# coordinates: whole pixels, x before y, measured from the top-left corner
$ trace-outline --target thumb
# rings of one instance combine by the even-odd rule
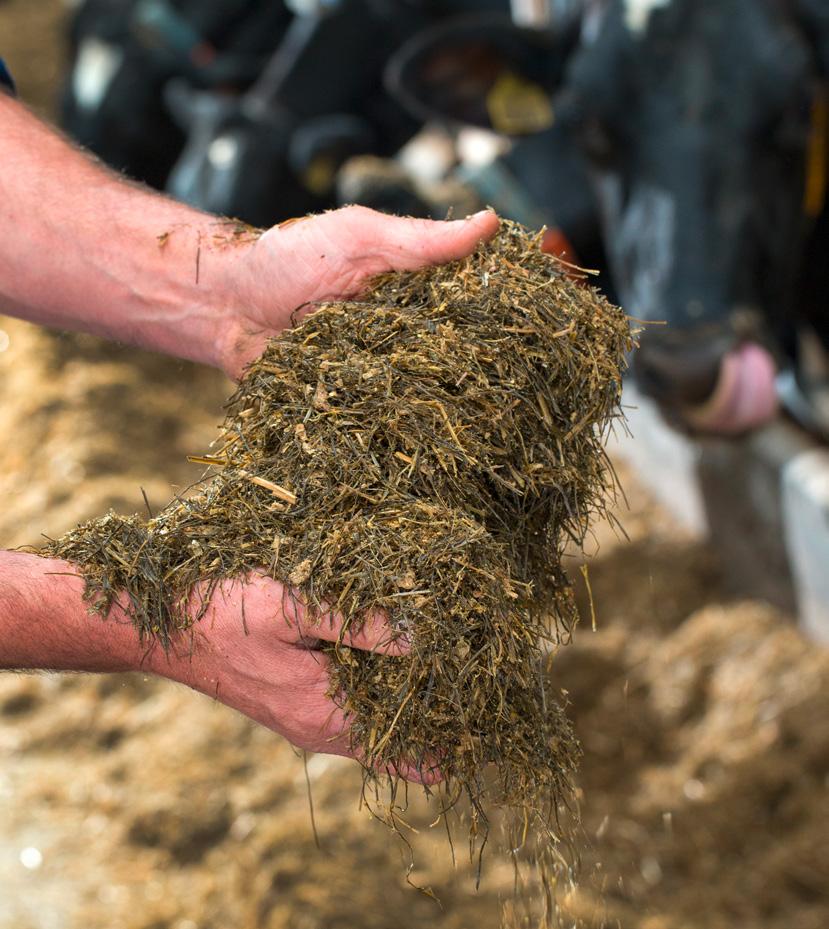
[[[393,629],[385,613],[372,610],[353,622],[347,622],[341,614],[323,604],[320,608],[310,606],[299,591],[281,584],[282,615],[289,630],[289,639],[292,643],[320,641],[331,643],[340,643],[348,647],[397,656],[406,654],[409,650],[409,639],[399,630]]]
[[[499,226],[499,219],[493,211],[485,210],[465,219],[453,221],[437,221],[399,217],[367,212],[361,218],[367,225],[363,232],[367,240],[371,238],[376,242],[379,250],[392,270],[413,270],[427,265],[444,263],[466,257],[483,241],[487,241],[495,235]]]

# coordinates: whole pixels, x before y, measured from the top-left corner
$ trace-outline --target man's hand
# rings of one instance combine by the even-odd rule
[[[436,222],[389,217],[356,206],[278,226],[259,236],[236,231],[233,225],[129,183],[101,167],[27,112],[20,104],[0,94],[0,201],[7,234],[0,236],[0,311],[58,328],[84,331],[214,365],[237,378],[267,340],[320,301],[354,296],[373,275],[390,270],[408,270],[464,257],[496,232],[498,219],[488,212],[458,222]],[[225,585],[214,597],[206,617],[196,626],[196,650],[167,659],[157,648],[148,659],[131,625],[123,619],[90,617],[82,600],[83,584],[72,565],[0,551],[0,668],[108,671],[135,670],[151,659],[155,672],[179,680],[230,705],[289,737],[295,744],[324,751],[347,752],[346,721],[327,695],[328,681],[325,657],[306,643],[306,636],[336,640],[336,621],[311,630],[301,607],[296,614],[280,585],[259,577]],[[381,621],[374,620],[351,645],[359,648],[396,649]]]
[[[84,331],[220,367],[234,378],[263,349],[266,339],[292,323],[292,313],[319,301],[355,295],[371,276],[390,270],[405,270],[464,257],[497,231],[497,217],[486,212],[458,222],[437,222],[390,217],[356,206],[276,226],[261,236],[127,182],[101,167],[27,112],[22,105],[0,94],[0,197],[5,228],[14,233],[0,236],[0,312],[59,328]]]
[[[124,612],[116,605],[106,619],[91,614],[82,598],[84,585],[76,567],[66,562],[15,552],[0,552],[0,670],[48,670],[110,672],[141,671],[182,683],[241,712],[278,733],[300,748],[334,754],[351,755],[346,717],[329,695],[329,659],[320,649],[320,643],[340,641],[343,620],[335,614],[312,616],[298,595],[269,578],[254,573],[243,580],[225,582],[213,594],[205,614],[192,629],[177,635],[169,652],[142,644]],[[342,636],[342,645],[402,657],[407,644],[393,634],[383,616],[369,616],[358,632]],[[403,770],[403,774],[413,780],[424,780],[418,772]]]
[[[329,695],[329,660],[319,645],[340,640],[343,622],[338,614],[311,615],[299,595],[268,577],[252,574],[243,581],[227,581],[214,592],[204,616],[191,632],[183,634],[168,654],[157,648],[148,659],[149,667],[156,673],[187,685],[231,707],[284,736],[295,746],[317,752],[350,755],[347,719]],[[383,616],[370,616],[357,633],[342,635],[342,645],[399,656],[405,653],[405,643],[394,636]]]
[[[498,218],[488,210],[462,221],[441,222],[388,216],[363,207],[354,206],[273,227],[251,245],[235,247],[231,252],[226,289],[234,295],[234,309],[222,319],[217,340],[218,363],[233,377],[239,377],[245,365],[262,353],[265,341],[312,309],[315,303],[357,295],[369,278],[388,270],[410,270],[467,256],[481,241],[489,239],[498,228]]]

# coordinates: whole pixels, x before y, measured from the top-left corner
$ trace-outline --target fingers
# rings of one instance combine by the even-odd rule
[[[352,745],[349,734],[350,721],[342,710],[331,700],[329,674],[330,660],[321,655],[308,652],[302,656],[308,677],[307,686],[303,692],[302,705],[298,718],[300,736],[291,740],[300,747],[313,751],[353,757],[365,764],[365,760],[360,750]],[[389,764],[375,764],[376,772],[400,777],[409,782],[429,786],[439,783],[442,779],[442,774],[437,763],[425,761],[419,765],[399,761]]]
[[[492,211],[484,211],[464,220],[445,222],[389,216],[361,206],[350,206],[269,229],[256,243],[255,254],[261,268],[254,276],[256,283],[247,302],[253,309],[249,317],[257,333],[274,331],[294,324],[317,304],[351,297],[361,292],[372,277],[391,270],[406,271],[463,258],[496,233],[500,221]],[[247,359],[253,352],[246,344],[234,354]],[[269,284],[263,291],[261,282],[273,280],[275,273],[279,284],[276,290]],[[237,362],[225,365],[233,371],[239,366]],[[261,341],[254,340],[256,348],[261,349]]]
[[[296,651],[291,658],[294,681],[291,703],[291,718],[288,726],[270,725],[283,732],[294,745],[311,751],[353,757],[366,763],[359,748],[352,745],[349,733],[350,720],[330,696],[330,658],[316,651]],[[377,773],[384,773],[426,786],[434,785],[442,781],[442,774],[437,763],[426,761],[418,765],[401,762],[374,765]]]
[[[386,772],[393,777],[397,775],[408,782],[418,784],[425,786],[433,786],[439,783],[444,779],[438,766],[432,766],[428,764],[424,764],[418,767],[407,763],[398,762],[387,767]]]

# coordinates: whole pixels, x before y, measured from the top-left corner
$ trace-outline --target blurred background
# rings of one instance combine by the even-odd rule
[[[627,495],[615,508],[629,538],[599,525],[589,554],[599,631],[584,627],[552,663],[553,685],[565,692],[585,751],[581,777],[583,883],[567,907],[588,926],[640,929],[824,929],[829,923],[829,653],[815,641],[829,637],[823,576],[829,559],[824,354],[826,303],[825,199],[829,140],[829,16],[820,0],[781,5],[769,0],[649,0],[484,2],[89,0],[0,0],[0,48],[24,101],[115,168],[198,206],[262,226],[349,201],[420,216],[465,215],[483,205],[546,231],[546,250],[599,272],[596,283],[635,318],[669,324],[645,326],[626,396],[634,438],[619,434],[612,453]],[[358,805],[360,774],[348,761],[319,756],[308,761],[320,847],[314,841],[302,762],[282,740],[197,694],[136,675],[115,677],[3,675],[0,686],[0,929],[327,929],[496,926],[513,881],[510,867],[491,854],[479,893],[461,855],[457,870],[428,805],[412,797],[414,881],[433,888],[442,906],[405,884],[406,851]],[[0,545],[35,544],[107,509],[143,510],[142,487],[156,508],[197,475],[185,456],[208,447],[231,386],[217,371],[3,318],[0,322]]]

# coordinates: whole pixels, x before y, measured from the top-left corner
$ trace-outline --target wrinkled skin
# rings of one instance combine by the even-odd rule
[[[267,340],[305,315],[315,303],[355,296],[371,277],[383,272],[409,270],[466,256],[481,241],[493,236],[499,225],[495,214],[487,210],[466,220],[442,222],[388,216],[363,207],[353,206],[275,226],[238,253],[234,274],[239,311],[224,322],[222,365],[232,377],[238,377],[246,364],[261,355]]]

